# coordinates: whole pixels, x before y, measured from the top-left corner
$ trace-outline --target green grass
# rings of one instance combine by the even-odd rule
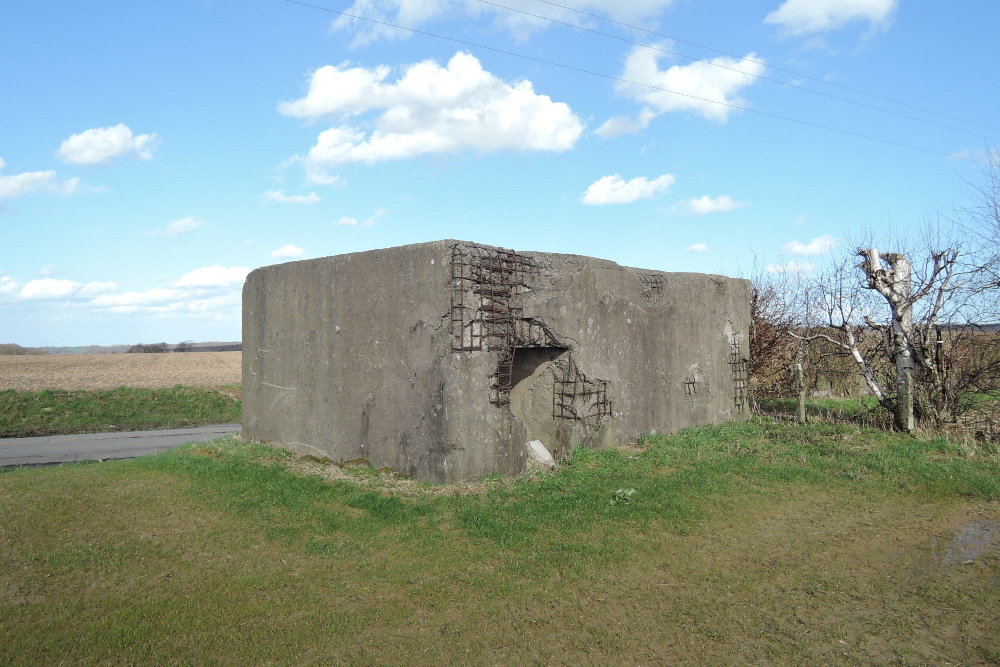
[[[241,417],[238,387],[225,387],[220,390],[178,386],[172,388],[150,389],[121,387],[111,390],[80,391],[48,390],[25,392],[10,390],[0,391],[0,437],[17,437],[95,432],[144,430],[239,422]]]
[[[794,427],[757,420],[644,439],[639,448],[596,452],[579,449],[556,471],[513,479],[494,477],[473,485],[438,487],[393,479],[366,468],[341,469],[302,461],[283,451],[227,438],[135,460],[1,472],[0,480],[0,663],[214,663],[515,664],[665,662],[733,664],[764,661],[781,664],[987,663],[1000,653],[1000,618],[982,611],[1000,605],[1000,557],[994,548],[968,564],[936,570],[920,565],[969,518],[1000,520],[1000,458],[995,450],[830,424]]]
[[[865,396],[863,397],[842,397],[810,398],[806,399],[806,410],[807,416],[819,417],[834,416],[839,419],[854,420],[861,420],[870,418],[882,410],[875,396]],[[760,411],[766,415],[777,414],[796,415],[796,398],[767,398],[758,400]]]

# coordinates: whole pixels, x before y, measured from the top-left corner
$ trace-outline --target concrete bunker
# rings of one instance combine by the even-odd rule
[[[262,267],[248,275],[243,294],[243,435],[299,452],[344,461],[362,458],[418,479],[441,482],[473,479],[493,472],[516,473],[526,464],[529,441],[540,441],[558,460],[577,446],[602,447],[634,441],[641,433],[671,432],[690,425],[746,418],[746,337],[749,327],[749,282],[720,276],[638,270],[591,257],[518,251],[448,240]]]

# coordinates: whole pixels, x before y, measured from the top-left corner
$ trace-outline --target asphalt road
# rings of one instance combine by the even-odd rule
[[[131,458],[165,451],[189,442],[200,442],[241,432],[238,424],[149,431],[87,434],[0,439],[0,466],[42,465],[80,461]]]

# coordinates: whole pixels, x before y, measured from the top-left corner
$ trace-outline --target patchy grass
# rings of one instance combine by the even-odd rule
[[[841,397],[807,398],[806,403],[806,409],[807,417],[833,418],[839,420],[862,421],[876,421],[883,416],[883,410],[874,396],[864,396],[862,397]],[[762,415],[787,415],[794,416],[796,412],[796,397],[787,398],[766,398],[757,400],[757,406]]]
[[[360,468],[342,469],[229,437],[142,459],[0,472],[0,663],[107,662],[438,663],[513,664],[658,662],[820,664],[994,664],[1000,656],[1000,617],[986,612],[1000,603],[1000,464],[996,452],[824,423],[801,429],[759,420],[644,439],[637,447],[599,452],[579,450],[556,472],[437,488]]]
[[[177,386],[171,388],[155,389],[120,387],[116,389],[79,391],[51,390],[20,392],[13,390],[0,391],[0,437],[17,437],[97,432],[145,430],[239,422],[241,418],[239,386],[213,389]]]

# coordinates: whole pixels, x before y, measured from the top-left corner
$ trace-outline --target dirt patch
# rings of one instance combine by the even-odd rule
[[[179,384],[188,386],[205,387],[239,384],[242,378],[242,353],[238,351],[152,354],[0,356],[0,390],[36,391],[42,389],[86,390],[101,389],[112,389],[119,386],[152,388],[169,387]]]

